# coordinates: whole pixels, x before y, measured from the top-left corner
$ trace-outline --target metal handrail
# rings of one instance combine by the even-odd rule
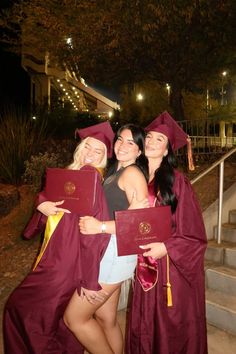
[[[219,187],[219,193],[218,212],[217,233],[217,243],[220,244],[221,242],[221,238],[222,218],[222,214],[223,194],[223,190],[224,170],[224,161],[230,156],[236,152],[236,148],[233,148],[222,157],[214,163],[207,169],[200,174],[192,180],[191,179],[191,184],[193,184],[200,180],[200,179],[211,171],[216,167],[219,165],[220,167]]]

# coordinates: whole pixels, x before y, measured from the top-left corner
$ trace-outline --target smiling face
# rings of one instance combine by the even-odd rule
[[[157,132],[153,131],[149,131],[151,132],[148,132],[145,140],[145,154],[148,159],[155,159],[160,161],[161,162],[164,156],[168,155],[168,139],[164,134]]]
[[[137,158],[140,154],[141,153],[137,144],[134,142],[132,134],[130,130],[129,129],[125,129],[123,130],[122,130],[117,139],[114,146],[114,151],[120,167],[125,167],[130,165],[131,164],[135,163],[135,162]]]
[[[96,167],[101,165],[102,160],[104,159],[105,153],[105,145],[100,140],[90,137],[88,137],[80,153],[80,162],[81,166],[86,165],[92,165]]]

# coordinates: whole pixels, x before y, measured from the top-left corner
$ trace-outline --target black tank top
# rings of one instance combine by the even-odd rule
[[[120,168],[116,173],[110,176],[106,179],[105,180],[103,184],[103,188],[105,193],[109,211],[110,217],[113,221],[115,215],[114,214],[115,211],[121,210],[125,210],[129,207],[129,202],[126,196],[126,194],[118,185],[118,181],[120,176],[124,170],[126,168]]]

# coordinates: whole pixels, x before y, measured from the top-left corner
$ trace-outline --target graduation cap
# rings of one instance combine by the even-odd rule
[[[170,115],[167,111],[166,111],[162,113],[148,125],[145,129],[148,133],[148,131],[153,131],[161,133],[165,135],[168,139],[174,151],[182,147],[187,144],[187,142],[188,136],[178,124]]]
[[[193,164],[191,144],[191,140],[189,137],[167,111],[166,111],[162,113],[156,118],[145,128],[146,132],[153,131],[161,133],[165,135],[168,139],[170,143],[173,150],[174,151],[175,151],[184,146],[187,144],[188,158],[189,168],[190,170],[194,170],[195,168]]]
[[[78,134],[81,139],[84,139],[88,137],[92,137],[100,141],[106,145],[107,149],[107,153],[108,157],[112,157],[113,145],[114,133],[109,122],[104,122],[98,124],[81,129],[76,129],[75,134],[75,138]]]

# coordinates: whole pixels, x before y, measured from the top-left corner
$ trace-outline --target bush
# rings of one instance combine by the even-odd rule
[[[39,124],[28,117],[27,115],[18,110],[18,111],[13,107],[4,110],[0,117],[0,178],[2,182],[17,185],[21,183],[21,177],[24,172],[25,168],[24,162],[29,159],[31,155],[37,151],[42,141],[46,135],[46,124],[42,120]]]
[[[72,141],[68,140],[59,141],[51,140],[46,140],[42,146],[47,150],[31,157],[28,161],[25,162],[25,172],[23,176],[24,183],[31,185],[34,192],[37,192],[41,190],[44,182],[46,168],[51,168],[55,167],[62,168],[68,165],[72,160],[72,155],[76,145],[76,143]]]
[[[39,153],[38,155],[32,156],[31,156],[30,160],[26,161],[25,164],[25,171],[23,177],[24,182],[31,185],[34,192],[38,192],[42,188],[43,180],[45,173],[47,167],[62,167],[62,166],[59,161],[60,159],[59,154],[51,153],[45,152],[47,153]]]

